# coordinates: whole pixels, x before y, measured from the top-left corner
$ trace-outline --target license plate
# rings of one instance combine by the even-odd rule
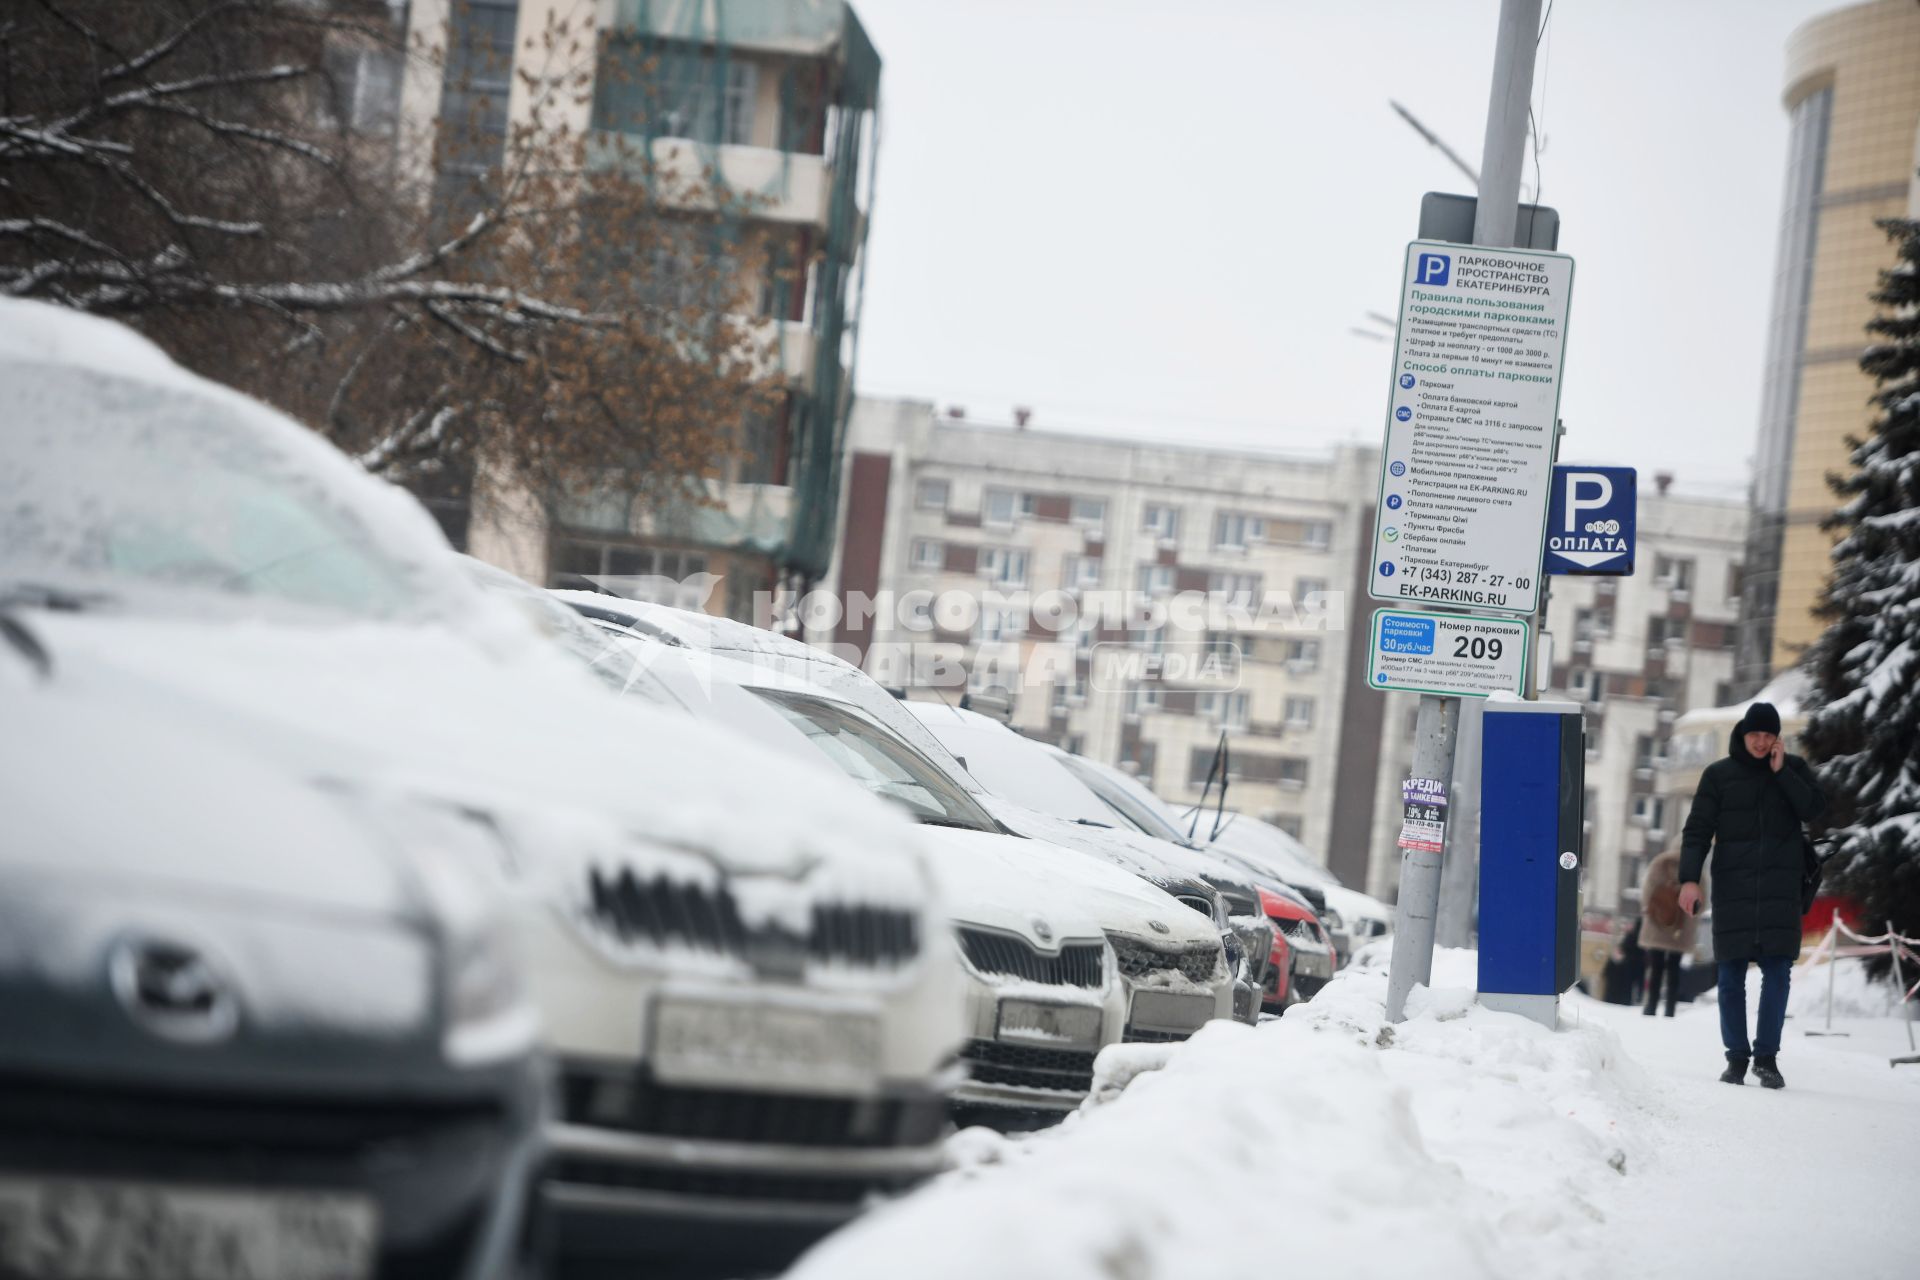
[[[373,1272],[378,1238],[378,1213],[370,1198],[343,1192],[262,1193],[87,1179],[0,1177],[0,1276],[61,1280],[363,1280]]]
[[[1138,1028],[1165,1031],[1191,1031],[1197,1029],[1213,1017],[1215,1007],[1213,997],[1147,991],[1134,992],[1130,1024]]]
[[[999,1005],[998,1038],[1020,1040],[1044,1044],[1079,1047],[1096,1046],[1100,1039],[1102,1010],[1083,1006],[1059,1006],[1019,1000],[1002,1000]]]
[[[869,1092],[880,1084],[878,1020],[865,1014],[667,998],[656,1003],[651,1063],[656,1077],[670,1084],[787,1088],[808,1092]]]

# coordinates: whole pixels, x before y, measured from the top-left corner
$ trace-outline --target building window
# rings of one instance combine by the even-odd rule
[[[944,561],[944,544],[937,540],[925,539],[915,539],[912,545],[912,565],[917,570],[940,570]]]
[[[597,577],[658,577],[680,582],[706,572],[708,561],[704,552],[634,546],[572,538],[561,538],[555,542],[555,576],[560,579],[570,575]]]
[[[1000,526],[1011,526],[1015,521],[1017,496],[1013,491],[1001,489],[986,489],[983,495],[982,518],[984,524]]]
[[[1297,672],[1316,669],[1320,659],[1320,643],[1316,640],[1291,639],[1287,642],[1286,653],[1286,660],[1289,667]]]
[[[1129,688],[1126,700],[1126,713],[1132,715],[1137,715],[1144,711],[1157,710],[1162,706],[1162,689],[1156,685],[1143,685],[1137,684]]]
[[[1689,590],[1692,586],[1694,566],[1693,560],[1673,558],[1662,555],[1656,557],[1656,584],[1668,587],[1675,590]]]
[[[1304,577],[1296,580],[1294,599],[1296,603],[1307,601],[1324,595],[1329,587],[1326,579]]]
[[[1148,504],[1144,507],[1143,522],[1143,532],[1155,535],[1160,540],[1169,542],[1177,540],[1180,523],[1180,512],[1178,507],[1159,504]]]
[[[759,67],[739,59],[717,59],[713,51],[694,49],[666,49],[636,41],[618,41],[610,52],[608,69],[597,77],[593,116],[595,127],[631,133],[680,138],[710,145],[751,145]]]
[[[1308,774],[1308,761],[1302,758],[1282,757],[1276,761],[1278,768],[1278,780],[1281,786],[1290,789],[1305,788]]]
[[[1313,722],[1315,702],[1311,697],[1288,695],[1284,701],[1284,721],[1287,726],[1294,728],[1309,728]]]
[[[1162,626],[1132,630],[1128,633],[1130,646],[1152,653],[1164,652],[1166,641],[1167,628]]]
[[[1330,546],[1332,527],[1331,523],[1326,521],[1308,521],[1304,529],[1304,541],[1307,546],[1317,549],[1325,549]]]
[[[1259,543],[1264,536],[1265,524],[1263,519],[1238,513],[1222,512],[1216,516],[1214,535],[1214,545],[1217,550],[1246,550],[1249,546]]]
[[[1271,818],[1272,824],[1297,841],[1302,839],[1303,827],[1303,819],[1297,815],[1280,814]]]
[[[1647,827],[1650,833],[1664,833],[1664,822],[1666,810],[1665,797],[1653,795],[1640,795],[1635,798],[1633,814],[1635,821]]]
[[[1635,751],[1635,769],[1652,769],[1654,761],[1654,740],[1651,735],[1641,734],[1636,736]]]
[[[1728,564],[1726,584],[1726,594],[1729,604],[1738,603],[1742,594],[1744,567],[1741,563],[1735,562]]]
[[[1036,495],[1030,492],[1019,492],[1016,504],[1019,516],[1024,519],[1034,517],[1036,510]]]
[[[1172,593],[1175,579],[1175,571],[1173,566],[1159,565],[1143,565],[1139,567],[1137,583],[1138,590],[1150,596],[1160,596]]]
[[[988,605],[982,608],[976,628],[977,639],[984,644],[1018,639],[1026,632],[1026,616],[1025,611],[1003,606]]]
[[[949,482],[943,479],[921,479],[916,485],[915,504],[918,508],[925,509],[945,510],[948,506],[950,490]]]
[[[1248,723],[1250,712],[1250,697],[1245,691],[1222,692],[1208,691],[1195,694],[1195,710],[1197,715],[1213,720],[1224,728],[1245,729]]]
[[[998,585],[1016,587],[1025,586],[1027,579],[1029,554],[1026,550],[1014,548],[984,548],[980,556],[981,573],[990,581]]]
[[[1107,505],[1105,499],[1074,497],[1071,503],[1070,517],[1073,524],[1093,529],[1100,529],[1104,527]]]
[[[1228,603],[1244,606],[1251,606],[1261,594],[1262,577],[1258,574],[1246,573],[1214,573],[1209,575],[1208,593],[1216,597],[1225,597]]]
[[[1064,558],[1062,581],[1065,589],[1092,589],[1098,587],[1102,569],[1102,558],[1090,556],[1071,555]]]

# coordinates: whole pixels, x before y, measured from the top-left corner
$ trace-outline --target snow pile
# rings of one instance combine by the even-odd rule
[[[1649,1084],[1606,1029],[1590,1025],[1555,1032],[1474,1004],[1472,952],[1438,956],[1435,989],[1416,991],[1408,1022],[1390,1029],[1384,1020],[1385,972],[1343,973],[1310,1004],[1256,1028],[1216,1021],[1182,1046],[1126,1045],[1102,1052],[1094,1097],[1059,1129],[1014,1140],[971,1129],[953,1140],[958,1170],[824,1242],[794,1268],[789,1280],[863,1280],[1048,1277],[1052,1280],[1156,1280],[1288,1270],[1353,1277],[1405,1277],[1414,1254],[1424,1277],[1604,1275],[1602,1206],[1650,1148]]]
[[[1789,1015],[1816,1026],[1827,1016],[1830,984],[1832,989],[1832,1013],[1837,1018],[1881,1018],[1895,1014],[1894,993],[1890,982],[1874,982],[1867,976],[1864,959],[1842,956],[1830,971],[1827,963],[1809,963],[1797,965],[1792,974],[1788,1005]]]

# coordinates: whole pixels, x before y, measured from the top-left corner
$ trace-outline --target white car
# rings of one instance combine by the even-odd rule
[[[504,898],[562,1088],[542,1190],[562,1252],[782,1259],[860,1210],[872,1194],[906,1186],[939,1167],[947,1088],[966,1028],[949,932],[911,825],[855,788],[802,777],[749,742],[607,693],[574,660],[458,571],[440,531],[411,498],[373,479],[314,435],[258,403],[189,375],[119,326],[34,304],[0,302],[0,580],[17,600],[8,619],[70,688],[97,708],[145,707],[233,743],[292,783],[343,797],[409,851],[423,877],[457,868]],[[517,1028],[496,1018],[462,1030],[476,1054]],[[255,815],[262,842],[277,838],[271,812]],[[382,998],[343,981],[342,1002]]]
[[[1001,846],[1016,858],[1043,865],[1048,871],[1127,892],[1158,908],[1143,921],[1138,905],[1102,924],[1114,949],[1125,992],[1124,1040],[1180,1040],[1212,1018],[1234,1016],[1237,990],[1221,939],[1224,917],[1215,913],[1218,895],[1204,883],[1177,870],[1160,874],[1191,901],[1155,889],[1160,854],[1153,843],[1108,827],[1096,829],[1038,813],[988,793],[904,705],[855,668],[792,639],[724,619],[593,593],[559,591],[554,594],[606,625],[633,629],[673,646],[731,660],[743,670],[733,681],[773,690],[787,683],[818,698],[835,700],[848,713],[857,712],[869,729],[910,750],[915,761],[931,769],[979,815],[968,821],[1017,836]],[[1264,963],[1270,950],[1263,940],[1260,960]],[[1183,902],[1192,910],[1168,909]]]

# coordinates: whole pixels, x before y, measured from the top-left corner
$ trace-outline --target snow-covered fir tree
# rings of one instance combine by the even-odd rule
[[[1829,881],[1860,903],[1867,925],[1877,932],[1889,920],[1906,936],[1920,935],[1920,220],[1890,218],[1882,223],[1898,246],[1896,265],[1883,272],[1874,299],[1883,309],[1868,329],[1879,340],[1862,356],[1861,367],[1876,379],[1878,416],[1866,440],[1850,440],[1852,471],[1830,480],[1843,502],[1824,525],[1843,534],[1833,551],[1832,576],[1820,609],[1829,626],[1804,659],[1814,685],[1814,706],[1803,740],[1808,758],[1818,768],[1831,800]]]

